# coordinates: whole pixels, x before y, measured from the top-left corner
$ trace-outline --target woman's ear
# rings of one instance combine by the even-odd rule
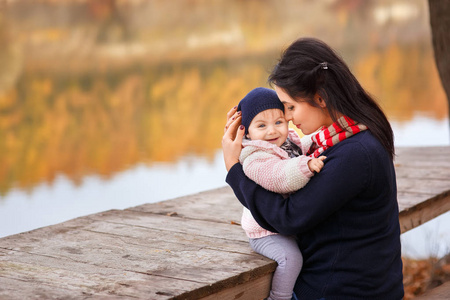
[[[322,109],[326,108],[326,103],[322,97],[317,93],[314,96],[314,100],[318,106],[319,105]]]

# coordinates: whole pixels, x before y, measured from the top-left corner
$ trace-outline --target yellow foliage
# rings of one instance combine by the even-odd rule
[[[0,194],[5,194],[14,186],[29,188],[42,181],[52,182],[58,174],[64,174],[78,184],[87,173],[108,177],[139,163],[171,162],[190,154],[212,157],[220,146],[227,111],[256,86],[266,86],[267,72],[277,60],[281,49],[298,36],[318,36],[332,44],[342,45],[345,40],[351,45],[355,39],[362,49],[352,46],[352,67],[358,80],[380,101],[388,116],[409,119],[418,111],[443,119],[447,112],[445,95],[439,81],[428,37],[419,34],[414,41],[401,42],[402,34],[384,39],[377,24],[366,22],[375,2],[304,1],[299,5],[280,5],[279,1],[231,1],[224,5],[217,2],[199,1],[176,2],[162,1],[144,3],[106,2],[99,6],[88,2],[81,4],[66,3],[69,12],[72,4],[86,8],[73,10],[73,27],[50,22],[45,14],[33,16],[26,30],[21,27],[23,20],[10,18],[11,26],[19,28],[16,35],[6,34],[9,22],[0,28],[0,44],[23,45],[23,53],[14,47],[7,51],[0,50],[0,60],[12,62],[13,69],[3,68],[4,78],[16,85],[0,93]],[[128,12],[120,17],[113,15],[123,8]],[[410,26],[422,30],[416,21],[411,21]],[[120,9],[107,5],[115,3]],[[86,11],[91,19],[86,21]]]

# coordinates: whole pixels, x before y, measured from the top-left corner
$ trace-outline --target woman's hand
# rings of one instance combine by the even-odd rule
[[[227,171],[229,171],[233,165],[239,162],[239,158],[242,148],[242,142],[245,131],[243,125],[241,125],[241,119],[240,112],[237,112],[237,106],[234,106],[227,114],[227,122],[225,127],[224,134],[222,141],[222,145],[225,164]]]

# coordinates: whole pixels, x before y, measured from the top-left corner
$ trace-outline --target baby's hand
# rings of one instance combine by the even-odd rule
[[[324,162],[323,161],[327,158],[324,156],[320,156],[320,157],[312,159],[308,161],[308,168],[309,168],[311,172],[315,172],[319,173],[320,171],[323,167],[324,166]]]

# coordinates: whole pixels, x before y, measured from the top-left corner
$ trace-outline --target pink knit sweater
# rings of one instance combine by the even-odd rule
[[[293,158],[289,158],[288,153],[279,147],[266,141],[258,140],[243,140],[243,148],[240,157],[240,161],[243,166],[244,173],[252,180],[266,189],[273,192],[284,194],[292,193],[305,186],[313,175],[307,165],[308,161],[312,158],[303,155]],[[249,238],[258,238],[274,234],[276,234],[264,229],[255,221],[248,209],[244,207],[241,222],[243,228]],[[311,145],[311,140],[310,136],[305,136],[301,140],[295,131],[290,128],[288,138],[302,149],[302,153],[306,153]]]

